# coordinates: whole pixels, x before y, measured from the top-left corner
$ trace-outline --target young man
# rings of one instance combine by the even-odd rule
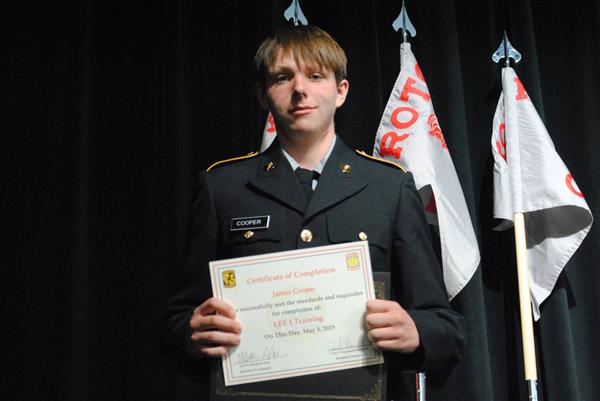
[[[411,175],[391,163],[377,160],[350,150],[335,133],[334,113],[344,103],[350,85],[346,79],[346,57],[342,49],[325,31],[311,26],[290,26],[264,41],[255,57],[257,75],[256,94],[261,105],[272,113],[277,129],[277,139],[266,152],[218,163],[202,173],[192,212],[187,256],[179,290],[171,301],[161,329],[161,346],[191,375],[202,375],[202,360],[223,356],[229,347],[239,344],[243,327],[236,321],[233,307],[211,296],[208,262],[214,260],[368,239],[373,270],[391,273],[394,301],[372,300],[367,303],[365,317],[367,334],[374,347],[397,354],[392,360],[401,368],[427,370],[451,365],[458,360],[464,345],[463,318],[449,308],[439,265],[433,250],[422,206]],[[267,215],[271,218],[268,229],[231,231],[231,219]],[[298,177],[308,169],[309,180]]]

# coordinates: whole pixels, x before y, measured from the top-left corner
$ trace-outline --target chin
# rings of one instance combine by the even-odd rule
[[[289,129],[293,131],[299,132],[312,131],[314,130],[318,127],[306,121],[297,121],[289,125]]]

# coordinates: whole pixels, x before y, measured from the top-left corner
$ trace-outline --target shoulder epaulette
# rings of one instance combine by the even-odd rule
[[[242,160],[248,159],[256,156],[260,153],[258,152],[251,152],[246,155],[241,156],[222,160],[214,163],[205,170],[209,171],[215,167],[232,162]]]
[[[406,173],[407,171],[404,167],[394,162],[376,157],[370,155],[363,151],[359,150],[355,150],[357,154],[361,156],[375,161],[393,166],[401,170]]]

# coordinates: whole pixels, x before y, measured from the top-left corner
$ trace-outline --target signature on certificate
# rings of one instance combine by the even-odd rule
[[[361,350],[365,349],[371,345],[367,339],[366,341],[366,336],[362,336],[359,338],[351,338],[347,336],[340,335],[337,340],[337,342],[329,342],[328,344],[330,348],[327,350],[330,352],[340,351],[357,350]]]
[[[265,346],[262,352],[247,351],[242,351],[237,354],[237,364],[243,364],[253,362],[258,362],[263,361],[274,360],[285,356],[285,355],[276,350],[274,346],[270,345],[271,346]]]

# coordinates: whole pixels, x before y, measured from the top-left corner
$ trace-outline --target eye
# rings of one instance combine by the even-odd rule
[[[309,76],[309,78],[313,81],[319,81],[323,79],[324,78],[322,74],[320,73],[311,73]]]
[[[275,82],[278,83],[283,83],[289,81],[289,76],[285,74],[279,74],[275,76]]]

